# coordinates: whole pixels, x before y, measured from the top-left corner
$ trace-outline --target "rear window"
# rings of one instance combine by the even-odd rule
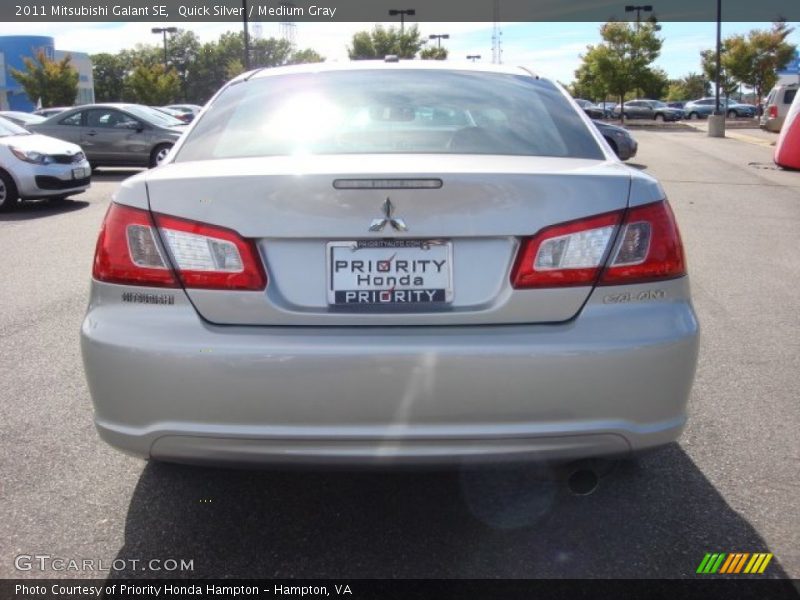
[[[460,71],[368,70],[298,74],[260,78],[230,86],[210,105],[177,154],[176,162],[225,158],[309,154],[418,153],[497,154],[604,159],[599,146],[567,98],[552,83],[525,76]]]

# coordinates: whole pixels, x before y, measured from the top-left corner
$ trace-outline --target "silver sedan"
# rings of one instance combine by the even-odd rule
[[[698,325],[691,301],[683,248],[672,211],[657,180],[620,162],[588,119],[557,84],[519,68],[420,61],[359,63],[308,65],[256,71],[237,77],[216,95],[159,168],[124,180],[107,214],[97,244],[89,309],[82,327],[82,352],[100,436],[115,447],[138,456],[170,461],[231,464],[288,462],[432,462],[560,459],[629,454],[675,441],[685,424],[698,347]]]

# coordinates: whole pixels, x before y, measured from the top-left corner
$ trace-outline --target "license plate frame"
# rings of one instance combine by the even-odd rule
[[[453,272],[453,244],[451,240],[443,239],[363,239],[357,240],[330,241],[326,245],[326,288],[328,305],[338,307],[402,307],[417,308],[421,306],[442,306],[452,303],[454,297]],[[447,270],[436,279],[435,287],[407,285],[393,286],[388,290],[383,287],[368,286],[356,289],[340,289],[336,287],[336,277],[334,271],[334,258],[341,249],[346,249],[350,252],[362,252],[362,256],[371,255],[367,260],[386,263],[375,256],[375,251],[396,251],[389,263],[405,250],[413,251],[406,254],[412,255],[414,250],[418,256],[425,256],[420,253],[434,249],[437,261],[444,257]],[[364,301],[363,295],[355,301],[345,301],[342,295],[348,292],[368,292],[370,300]],[[371,276],[381,276],[383,272],[370,269],[367,274]],[[434,254],[427,260],[433,260]]]

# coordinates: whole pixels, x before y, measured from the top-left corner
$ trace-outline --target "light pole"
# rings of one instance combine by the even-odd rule
[[[163,34],[164,54],[164,67],[166,72],[168,60],[167,39],[167,33],[173,34],[178,31],[177,27],[165,27],[163,28],[155,27],[151,29],[151,33],[156,34]]]
[[[653,8],[652,5],[625,5],[625,12],[636,12],[636,31],[638,35],[640,27],[640,22],[641,12],[652,12]],[[639,95],[639,90],[637,86],[636,92],[637,98]],[[635,58],[638,59],[638,53],[637,51]],[[638,79],[638,72],[637,74],[637,81]]]
[[[714,114],[709,116],[707,133],[709,137],[725,137],[725,115],[720,109],[721,65],[721,0],[717,0],[716,5],[717,11],[716,34],[716,42],[715,89],[715,107]]]
[[[248,13],[247,0],[242,0],[243,14],[243,30],[244,52],[244,67],[247,72],[250,68],[250,53],[249,42],[248,19]]]
[[[437,41],[437,47],[441,49],[441,39],[449,39],[449,34],[431,34],[430,36],[429,34],[429,39],[436,39]]]
[[[715,115],[720,115],[720,102],[721,56],[721,0],[717,0],[717,12],[716,35],[716,54],[715,77],[715,84],[716,88],[715,97]]]
[[[625,5],[625,12],[636,12],[637,33],[639,29],[640,23],[641,12],[652,12],[653,8],[652,5]]]
[[[389,16],[400,16],[401,28],[401,36],[404,31],[404,20],[405,16],[415,16],[415,9],[389,9]]]
[[[481,59],[481,55],[477,54],[473,55],[467,55],[467,59],[472,61],[473,63],[477,60]]]

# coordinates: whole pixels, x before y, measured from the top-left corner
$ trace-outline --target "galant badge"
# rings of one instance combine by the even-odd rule
[[[394,216],[394,212],[395,208],[388,196],[382,206],[384,217],[375,219],[372,222],[369,228],[370,231],[383,231],[388,222],[394,230],[404,232],[409,230],[403,219]]]

